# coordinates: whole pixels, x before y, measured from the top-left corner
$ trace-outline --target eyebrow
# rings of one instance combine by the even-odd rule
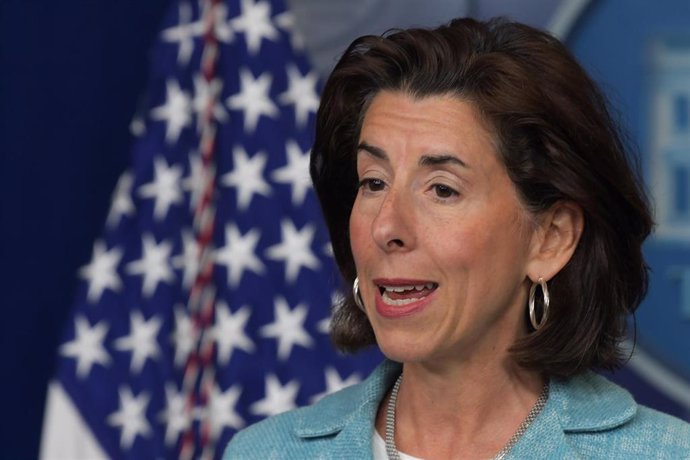
[[[467,164],[456,156],[449,154],[440,154],[438,155],[423,155],[418,162],[420,166],[434,166],[448,164],[454,164],[460,166],[464,168],[468,168]]]
[[[437,155],[424,155],[419,159],[418,164],[421,166],[434,166],[448,164],[454,164],[465,168],[469,168],[467,164],[455,155],[449,154],[439,154]],[[388,156],[384,150],[378,147],[369,144],[365,142],[361,142],[357,147],[357,151],[362,150],[377,158],[385,161],[389,161]]]
[[[362,150],[379,159],[387,161],[390,160],[384,150],[378,147],[369,144],[365,142],[361,142],[357,148],[358,153],[361,149]]]

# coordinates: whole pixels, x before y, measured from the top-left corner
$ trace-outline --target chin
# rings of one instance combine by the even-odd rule
[[[379,340],[377,336],[377,340],[379,348],[386,358],[399,363],[422,362],[428,360],[430,355],[429,350],[416,344],[401,340]]]

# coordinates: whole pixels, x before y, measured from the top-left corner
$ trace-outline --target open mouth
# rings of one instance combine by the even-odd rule
[[[406,305],[420,300],[431,294],[438,287],[437,283],[430,282],[428,283],[403,285],[388,285],[382,284],[378,285],[381,296],[384,302],[389,305],[398,306]]]

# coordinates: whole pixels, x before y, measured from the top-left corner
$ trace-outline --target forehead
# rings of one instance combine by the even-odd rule
[[[436,150],[457,153],[469,160],[475,156],[480,157],[489,152],[495,157],[496,149],[492,131],[487,128],[478,111],[472,103],[455,95],[447,94],[416,97],[402,91],[382,91],[373,98],[364,115],[359,140],[386,149],[413,151],[420,153],[432,153]]]

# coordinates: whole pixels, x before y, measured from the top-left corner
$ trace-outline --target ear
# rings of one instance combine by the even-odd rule
[[[584,219],[581,207],[572,201],[559,201],[538,216],[538,227],[532,238],[530,258],[527,267],[527,276],[535,283],[540,277],[548,281],[556,275],[567,263],[571,258],[579,242],[584,226]]]

